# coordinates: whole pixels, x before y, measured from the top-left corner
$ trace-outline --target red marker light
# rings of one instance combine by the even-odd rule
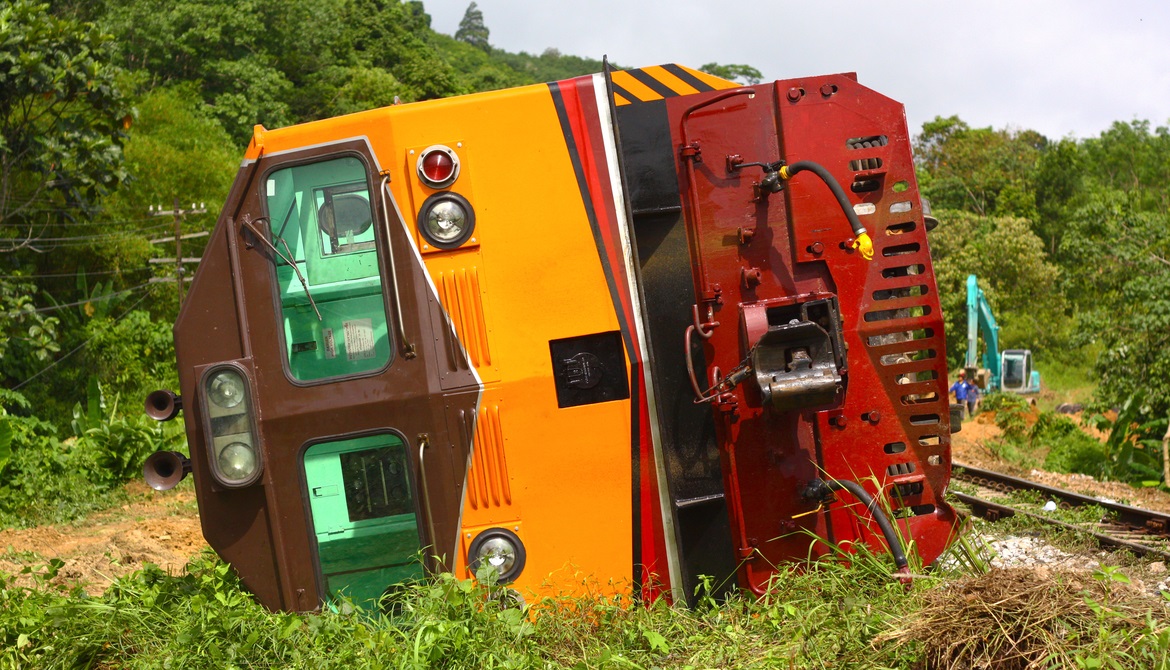
[[[420,178],[425,184],[432,188],[441,188],[451,185],[459,175],[459,161],[455,152],[448,147],[441,145],[435,145],[424,150],[419,157],[417,164],[417,171]]]

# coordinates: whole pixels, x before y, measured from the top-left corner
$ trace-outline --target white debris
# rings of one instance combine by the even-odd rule
[[[1055,501],[1049,500],[1044,505],[1042,509],[1046,512],[1051,512],[1056,510],[1057,508]]]

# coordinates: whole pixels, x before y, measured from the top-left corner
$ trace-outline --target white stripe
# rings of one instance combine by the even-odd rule
[[[679,603],[687,602],[682,582],[681,567],[677,549],[677,542],[658,420],[658,409],[649,365],[645,359],[647,348],[641,303],[641,291],[636,279],[637,273],[633,263],[634,255],[629,234],[629,227],[614,134],[614,124],[604,74],[594,74],[593,83],[606,157],[626,272],[629,282],[627,289],[632,306],[635,335],[642,355],[643,387],[648,406],[650,426],[667,555],[667,564],[673,601]]]

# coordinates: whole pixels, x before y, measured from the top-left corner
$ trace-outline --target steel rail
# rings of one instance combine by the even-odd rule
[[[992,521],[1013,516],[1019,514],[1046,524],[1057,526],[1072,531],[1094,537],[1100,545],[1123,548],[1142,556],[1156,556],[1165,560],[1170,559],[1170,552],[1098,532],[999,503],[989,501],[963,493],[949,492],[953,497],[972,508],[972,513]]]
[[[1000,486],[1013,490],[1033,490],[1043,493],[1058,502],[1063,502],[1071,506],[1096,505],[1111,513],[1112,520],[1136,529],[1140,529],[1145,534],[1158,537],[1170,538],[1170,514],[1107,501],[1027,480],[954,462],[952,466],[952,473],[955,478],[983,485]]]

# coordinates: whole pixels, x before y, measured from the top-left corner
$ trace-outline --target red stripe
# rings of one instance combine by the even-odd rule
[[[582,164],[588,192],[593,205],[603,245],[599,252],[606,255],[619,302],[615,307],[623,315],[631,351],[631,373],[644,383],[642,364],[644,357],[637,334],[636,319],[630,288],[632,283],[624,257],[610,174],[592,77],[581,77],[559,83],[569,122]],[[639,457],[641,540],[643,574],[639,576],[646,599],[655,599],[670,587],[663,525],[647,398],[647,391],[644,387],[639,396],[636,432]]]

